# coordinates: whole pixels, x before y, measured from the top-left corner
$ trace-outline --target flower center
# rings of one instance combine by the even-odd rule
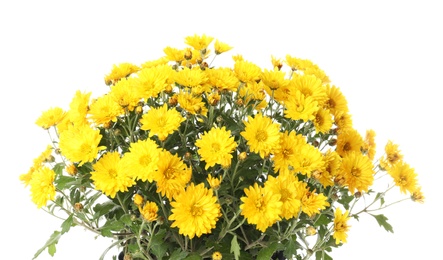
[[[267,135],[266,131],[260,130],[258,130],[256,134],[256,137],[257,141],[262,142],[262,141],[266,141],[268,136]]]
[[[360,177],[361,175],[361,169],[354,167],[353,167],[351,171],[351,175],[355,177]]]
[[[198,204],[194,204],[193,206],[192,204],[191,211],[191,215],[194,216],[201,216],[203,213],[202,206],[201,208]]]
[[[170,168],[169,168],[165,171],[164,175],[166,179],[174,179],[175,177],[175,170]]]
[[[146,155],[142,156],[141,156],[139,160],[140,165],[147,166],[151,163],[152,160],[150,156]]]
[[[212,145],[211,145],[214,152],[219,152],[220,150],[220,144],[218,143],[212,143]]]

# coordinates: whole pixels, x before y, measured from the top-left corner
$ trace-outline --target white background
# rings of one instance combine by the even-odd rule
[[[355,127],[362,133],[370,127],[377,132],[378,149],[382,150],[386,141],[390,139],[399,144],[406,160],[417,172],[426,197],[426,204],[403,203],[384,211],[394,228],[394,234],[385,232],[373,219],[363,217],[359,222],[353,221],[347,244],[333,252],[334,259],[436,259],[440,254],[441,233],[439,191],[442,181],[440,148],[442,144],[441,138],[442,40],[442,10],[436,1],[158,1],[154,4],[143,1],[1,1],[0,12],[1,134],[1,206],[2,254],[17,259],[31,259],[35,251],[41,247],[53,231],[59,228],[61,222],[40,210],[31,202],[28,190],[19,182],[18,175],[27,172],[34,158],[44,150],[49,141],[46,133],[34,124],[41,112],[53,106],[67,107],[76,90],[90,91],[96,96],[108,90],[102,79],[116,63],[127,62],[138,64],[161,57],[164,46],[184,48],[184,36],[206,33],[235,47],[232,51],[224,55],[229,59],[231,55],[239,53],[249,60],[269,69],[271,55],[282,58],[287,54],[297,57],[310,59],[324,70],[336,86],[340,87],[348,100]],[[55,257],[50,258],[45,251],[38,259],[97,259],[109,241],[95,238],[81,228],[74,228],[60,240]]]

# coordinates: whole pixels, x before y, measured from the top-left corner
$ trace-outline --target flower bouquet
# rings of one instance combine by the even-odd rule
[[[385,194],[397,186],[406,197],[401,200],[425,201],[415,171],[405,162],[397,144],[391,141],[386,144],[383,155],[376,159],[375,131],[369,129],[364,136],[354,129],[345,97],[338,87],[334,86],[326,74],[313,62],[288,55],[283,59],[271,57],[269,69],[263,69],[240,55],[233,55],[233,67],[217,67],[213,65],[216,57],[230,50],[231,46],[205,35],[194,35],[185,38],[186,47],[179,49],[169,46],[164,49],[164,56],[138,65],[127,63],[115,65],[105,79],[109,92],[96,98],[89,93],[76,91],[67,111],[60,107],[53,107],[42,113],[35,123],[49,132],[51,140],[47,148],[35,159],[29,172],[19,177],[30,189],[32,201],[40,208],[63,220],[60,230],[56,230],[34,257],[47,249],[50,255],[54,255],[57,242],[72,226],[81,226],[100,236],[111,237],[113,242],[104,251],[100,259],[104,259],[110,249],[117,247],[120,254],[112,259],[276,259],[331,259],[329,252],[347,241],[350,219],[357,219],[362,214],[371,214],[386,231],[393,231],[385,216],[375,212],[395,203],[385,201]],[[375,182],[385,182],[384,189],[378,190]]]

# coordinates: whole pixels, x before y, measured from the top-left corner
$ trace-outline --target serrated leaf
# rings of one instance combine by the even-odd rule
[[[332,260],[334,259],[330,256],[324,251],[317,251],[316,254],[316,259],[327,260]]]
[[[62,224],[61,226],[62,230],[61,229],[61,234],[63,234],[69,231],[74,222],[73,219],[73,214],[71,214]]]
[[[202,259],[200,255],[194,254],[188,256],[184,259],[187,260],[200,260]]]
[[[232,240],[231,239],[231,244],[230,253],[233,253],[236,260],[238,260],[240,255],[240,247],[237,240],[237,236],[235,234]]]
[[[180,249],[178,249],[174,251],[169,258],[169,260],[181,260],[186,258],[188,254],[188,252],[185,252]]]
[[[385,216],[381,214],[379,215],[373,215],[371,214],[376,220],[380,226],[382,226],[385,230],[389,232],[394,233],[393,231],[393,227],[387,222],[388,218]]]
[[[55,246],[58,242],[61,236],[62,235],[60,231],[54,231],[53,233],[43,247],[38,250],[34,255],[33,259],[36,259],[47,247],[48,249],[48,251],[51,255],[52,257],[56,250]]]
[[[153,254],[158,258],[156,259],[162,259],[163,257],[166,253],[168,248],[166,243],[164,243],[164,239],[166,232],[164,229],[161,229],[150,238],[151,240],[151,250]]]

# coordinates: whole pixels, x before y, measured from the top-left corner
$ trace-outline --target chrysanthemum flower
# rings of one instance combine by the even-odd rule
[[[393,143],[390,139],[385,146],[385,153],[380,160],[380,166],[385,169],[388,169],[393,166],[398,162],[402,161],[403,157],[403,154],[402,154],[398,144]]]
[[[376,152],[375,133],[375,131],[371,129],[372,130],[367,130],[366,133],[363,145],[363,150],[369,158],[369,159],[373,160],[375,156]]]
[[[240,133],[247,141],[248,146],[249,144],[250,151],[257,153],[263,158],[267,157],[272,152],[277,149],[280,141],[279,126],[277,123],[273,123],[271,119],[261,114],[257,114],[254,118],[248,115],[248,121],[244,121],[245,127],[244,131]]]
[[[369,187],[373,184],[374,178],[374,173],[372,161],[366,156],[358,152],[353,151],[348,153],[343,157],[340,171],[339,175],[345,178],[345,184],[349,187],[349,191],[354,194],[356,189],[358,192],[365,191],[367,192]]]
[[[324,104],[323,104],[325,108],[330,110],[331,114],[348,113],[349,111],[347,101],[345,97],[339,88],[333,85],[326,85],[326,88],[327,98]]]
[[[139,194],[135,194],[133,198],[134,204],[139,207],[144,203],[144,199],[143,196],[142,196]]]
[[[50,127],[55,126],[63,120],[66,115],[66,113],[63,109],[58,107],[54,107],[42,113],[40,117],[37,119],[35,123],[39,126],[45,129],[49,129]]]
[[[56,193],[54,183],[55,176],[55,172],[51,169],[47,167],[40,167],[32,174],[32,178],[29,183],[31,188],[30,187],[31,193],[32,201],[36,204],[38,208],[45,206],[49,200],[54,200]]]
[[[245,84],[243,83],[239,90],[238,94],[240,98],[242,98],[243,105],[244,104],[253,106],[257,111],[266,107],[267,103],[266,98],[265,86],[261,80],[259,83],[255,82],[249,82]]]
[[[273,90],[274,91],[278,89],[282,88],[288,85],[289,85],[289,80],[285,78],[285,72],[278,70],[279,69],[269,70],[265,69],[263,73],[261,75],[261,79],[263,82],[268,88],[268,94],[271,95]]]
[[[404,193],[408,192],[412,193],[417,190],[418,183],[417,179],[417,175],[413,167],[412,169],[409,164],[408,164],[403,161],[399,161],[387,171],[394,180],[395,184],[399,187],[401,192]]]
[[[118,65],[113,65],[113,67],[110,73],[105,76],[105,84],[108,85],[114,84],[121,79],[127,77],[133,73],[138,71],[140,68],[137,66],[130,63],[122,63]]]
[[[172,61],[179,63],[181,63],[184,59],[184,50],[179,50],[179,49],[168,46],[164,48],[163,51],[166,55],[167,60]]]
[[[213,253],[212,256],[212,260],[222,260],[222,254],[219,252],[217,251]]]
[[[93,166],[93,170],[91,173],[91,179],[95,185],[95,189],[102,191],[106,195],[112,198],[116,196],[117,192],[124,192],[128,190],[128,188],[135,184],[135,182],[133,178],[125,173],[122,169],[120,154],[117,152],[108,152],[101,157]]]
[[[169,109],[165,103],[162,107],[156,108],[152,108],[145,114],[144,114],[140,120],[141,125],[141,129],[149,131],[149,137],[157,135],[160,141],[164,141],[167,137],[179,128],[181,123],[185,120],[181,115],[175,108]]]
[[[337,137],[336,150],[336,151],[339,155],[343,157],[344,156],[348,153],[351,152],[360,152],[364,144],[362,136],[355,129],[351,128],[350,128],[345,131],[340,132]]]
[[[192,169],[187,166],[177,155],[173,155],[167,151],[161,151],[159,155],[158,170],[154,172],[153,177],[154,181],[156,181],[157,188],[157,192],[166,197],[170,200],[178,193],[184,190],[186,185],[190,181],[192,173]]]
[[[98,129],[97,130],[93,129],[87,125],[81,125],[79,126],[72,126],[67,129],[60,134],[59,143],[59,147],[63,155],[68,159],[73,162],[78,162],[80,166],[87,162],[91,162],[98,157],[98,152],[107,148],[104,146],[98,146],[102,137]]]
[[[220,184],[222,181],[222,176],[220,176],[217,178],[214,177],[210,174],[209,173],[207,178],[208,179],[206,179],[210,187],[211,188],[215,190],[218,190],[220,188]]]
[[[208,78],[207,77],[205,72],[199,68],[196,67],[191,69],[190,69],[186,67],[181,70],[177,72],[175,72],[174,77],[175,82],[183,87],[190,88],[194,94],[200,94],[202,93],[206,90],[210,90],[204,88],[207,83]]]
[[[412,201],[420,203],[424,203],[425,198],[423,192],[422,194],[421,187],[419,186],[417,186],[415,190],[412,192],[411,197]]]
[[[350,227],[347,222],[351,218],[347,215],[350,213],[346,210],[343,214],[340,208],[336,208],[334,215],[334,229],[333,238],[335,239],[336,243],[336,244],[345,243],[347,242],[347,232],[349,231]]]
[[[137,78],[129,77],[131,78],[123,78],[117,83],[111,87],[109,94],[114,100],[116,102],[123,108],[129,111],[133,111],[134,107],[136,107],[138,103],[141,99],[140,93],[137,89]]]
[[[202,100],[201,96],[194,96],[194,95],[190,93],[185,91],[181,91],[177,96],[177,100],[180,106],[181,107],[188,112],[192,114],[197,114],[206,115],[206,114],[208,110],[205,104]]]
[[[196,35],[186,37],[185,39],[185,43],[190,46],[197,50],[205,50],[208,46],[213,40],[215,38],[205,35],[206,34],[200,35],[194,34]]]
[[[313,63],[310,60],[297,58],[290,55],[286,55],[285,60],[286,64],[290,67],[291,67],[291,70],[294,71],[304,70],[308,67],[312,66]]]
[[[212,68],[214,69],[207,70],[208,82],[211,86],[222,92],[227,91],[236,91],[238,87],[240,82],[235,75],[233,71],[229,68]]]
[[[290,96],[288,97],[288,101],[284,103],[286,108],[284,112],[285,117],[294,120],[302,120],[305,122],[309,120],[315,120],[315,115],[319,109],[318,104],[312,97],[305,97],[300,91],[296,90],[291,92]]]
[[[91,103],[89,111],[89,118],[97,125],[104,125],[110,122],[117,122],[117,117],[124,114],[124,109],[117,103],[115,101],[110,95],[105,95],[98,98]]]
[[[220,206],[217,202],[217,197],[214,196],[212,189],[205,188],[203,183],[196,185],[192,182],[185,190],[177,194],[171,204],[172,209],[171,210],[172,214],[168,218],[173,221],[170,227],[178,227],[180,234],[187,236],[191,239],[195,236],[199,237],[203,234],[209,234],[215,227],[218,220],[221,215]]]
[[[165,64],[166,65],[161,65],[153,67],[145,68],[141,70],[137,73],[136,87],[139,95],[145,99],[148,99],[152,97],[157,97],[160,92],[164,90],[169,83],[168,82],[169,78],[172,78],[174,71],[169,65]]]
[[[341,133],[345,132],[349,129],[351,129],[353,128],[352,123],[353,125],[352,119],[352,115],[347,112],[337,112],[337,110],[334,114],[334,122],[337,127],[336,131],[340,134]]]
[[[226,52],[232,49],[233,47],[223,42],[221,42],[218,40],[216,40],[214,44],[215,54],[218,55],[222,53]]]
[[[308,186],[306,182],[299,182],[298,189],[298,196],[302,198],[300,198],[301,204],[301,210],[310,217],[321,212],[319,211],[322,210],[329,206],[328,197],[327,197],[322,193],[315,193],[314,191],[310,191]]]
[[[242,204],[240,205],[241,213],[247,220],[248,224],[255,224],[257,229],[263,232],[269,227],[281,219],[280,217],[282,210],[281,208],[283,204],[280,199],[281,194],[275,193],[270,189],[261,187],[255,182],[254,185],[244,189],[245,195],[247,196],[241,197]]]
[[[289,133],[287,131],[279,134],[280,136],[279,146],[275,150],[272,157],[274,169],[275,172],[279,172],[280,174],[289,172],[289,166],[293,167],[296,163],[297,158],[300,148],[301,150],[300,146],[306,144],[306,140],[304,136],[293,131]]]
[[[128,152],[126,152],[121,160],[122,168],[126,175],[130,175],[136,180],[146,181],[151,182],[154,180],[154,174],[158,168],[159,154],[160,150],[154,140],[148,139],[144,140],[140,140],[136,142],[131,144]]]
[[[313,121],[314,126],[317,133],[326,133],[330,131],[333,125],[332,115],[331,114],[329,110],[325,109],[320,109],[315,113],[315,117]]]
[[[139,210],[141,215],[146,221],[151,222],[157,220],[158,215],[158,211],[159,209],[156,203],[154,202],[148,201],[142,206],[144,207],[139,206]]]
[[[297,153],[294,162],[292,166],[294,172],[304,174],[311,178],[311,174],[316,171],[320,171],[324,169],[324,162],[322,159],[322,155],[319,149],[315,147],[308,143],[302,144],[297,147]]]
[[[75,95],[71,101],[69,107],[70,108],[68,112],[69,121],[77,125],[83,124],[87,124],[87,115],[89,108],[89,104],[91,93],[92,92],[84,93],[80,92],[82,91],[76,91]]]
[[[208,132],[204,132],[200,137],[194,144],[199,148],[197,151],[200,156],[201,156],[201,160],[206,161],[205,170],[217,164],[224,166],[222,167],[229,166],[231,163],[232,156],[231,154],[237,146],[236,142],[234,141],[234,137],[231,136],[231,132],[224,127],[220,128],[211,128]]]
[[[280,195],[280,200],[282,203],[281,212],[280,216],[288,220],[298,215],[301,207],[301,203],[297,196],[298,181],[294,174],[285,173],[287,174],[281,174],[276,178],[270,175],[264,185],[268,188],[271,189],[272,193]]]
[[[251,62],[242,60],[239,60],[235,62],[234,67],[234,71],[237,77],[240,81],[244,83],[255,82],[259,80],[262,72],[260,67],[255,64]]]
[[[294,75],[290,81],[290,86],[291,84],[292,89],[300,91],[304,96],[306,98],[311,97],[320,107],[324,104],[327,99],[327,94],[326,90],[323,86],[321,80],[316,77],[312,75]]]
[[[316,179],[325,187],[332,186],[334,183],[334,177],[337,175],[341,165],[341,158],[335,151],[329,150],[323,155],[323,157],[324,167],[315,171],[314,170],[313,177]]]

